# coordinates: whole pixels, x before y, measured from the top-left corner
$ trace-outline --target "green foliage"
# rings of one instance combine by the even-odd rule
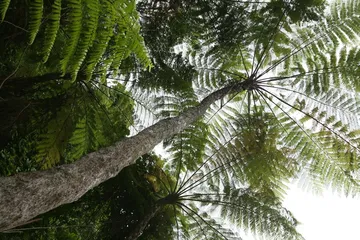
[[[28,38],[26,42],[33,46],[25,48],[23,55],[17,59],[18,64],[12,68],[17,68],[16,76],[29,76],[28,67],[35,72],[32,76],[53,72],[61,72],[64,76],[69,73],[73,80],[91,79],[103,74],[108,74],[110,70],[115,72],[123,60],[134,54],[142,65],[146,67],[151,65],[144,46],[142,38],[139,34],[140,28],[138,21],[139,17],[135,9],[135,1],[126,2],[121,0],[114,1],[102,0],[81,1],[67,0],[57,0],[46,2],[38,0],[30,1],[28,10],[29,16],[28,20],[24,19],[12,19],[13,15],[22,14],[27,11],[17,0],[13,0],[9,24],[17,28],[11,28],[2,24],[0,28],[6,34],[15,34],[14,38],[17,43],[24,44],[23,32],[27,31]],[[35,66],[29,67],[26,58],[30,58]],[[5,9],[7,3],[4,2],[1,9]],[[23,29],[21,25],[26,25],[28,29]],[[5,38],[4,41],[13,42]]]
[[[23,88],[21,93],[24,100],[18,102],[19,106],[11,112],[6,109],[7,104],[15,104],[15,101],[7,101],[3,102],[0,109],[6,111],[7,115],[2,120],[2,136],[9,136],[3,147],[4,151],[12,151],[13,147],[22,136],[32,142],[31,145],[35,144],[36,155],[32,157],[34,166],[48,168],[60,163],[71,162],[79,158],[84,154],[113,143],[129,133],[128,129],[132,124],[133,101],[129,97],[123,86],[119,84],[111,87],[95,82],[77,82],[69,85],[70,79],[57,79],[31,84],[29,89]],[[26,82],[33,81],[40,78],[25,79]],[[11,132],[15,130],[19,137]],[[11,89],[9,84],[7,90]],[[29,151],[34,152],[34,149]]]
[[[58,31],[60,26],[61,8],[61,0],[55,0],[52,5],[51,8],[51,12],[48,18],[48,21],[45,26],[43,49],[43,62],[47,62],[49,56],[53,47]]]
[[[89,1],[84,3],[84,10],[87,14],[84,14],[83,24],[80,38],[81,40],[78,44],[76,51],[70,65],[71,71],[72,76],[76,76],[84,60],[89,49],[95,38],[96,34],[96,30],[98,26],[99,13],[100,13],[99,9],[100,7],[98,1]],[[100,36],[102,35],[97,35]]]
[[[68,35],[68,39],[65,43],[61,62],[61,72],[66,73],[67,71],[67,66],[69,62],[70,59],[74,53],[78,44],[81,31],[82,27],[82,19],[83,15],[82,10],[82,6],[81,1],[75,0],[68,0],[70,1],[66,1],[66,7],[70,8],[68,20],[69,23],[66,27],[66,32]]]
[[[43,167],[47,168],[53,166],[61,160],[66,162],[76,160],[86,153],[96,150],[100,147],[107,146],[129,133],[128,128],[132,123],[131,116],[133,106],[131,101],[127,97],[122,86],[120,85],[115,86],[110,89],[95,83],[87,83],[83,82],[69,93],[70,96],[65,102],[62,108],[58,111],[51,121],[47,124],[47,128],[43,132],[38,143],[38,153],[37,158]]]
[[[128,127],[132,124],[133,103],[129,95],[122,86],[116,83],[109,87],[105,78],[111,71],[116,72],[119,65],[133,54],[137,55],[140,63],[144,66],[150,65],[139,30],[138,16],[135,9],[135,1],[126,2],[122,1],[93,0],[89,1],[56,0],[48,2],[30,0],[28,8],[17,0],[13,0],[10,6],[7,19],[12,24],[1,23],[0,30],[2,35],[1,42],[5,45],[0,66],[0,90],[1,96],[0,111],[6,113],[2,119],[1,135],[4,136],[1,145],[5,152],[4,158],[10,157],[14,145],[18,144],[19,138],[15,136],[14,132],[27,139],[30,133],[34,138],[32,140],[35,144],[37,153],[31,164],[39,168],[48,168],[57,164],[76,160],[84,154],[117,141],[129,133]],[[29,18],[13,18],[27,13]],[[23,45],[30,37],[30,46]],[[22,28],[23,23],[28,29]]]
[[[41,0],[31,0],[29,6],[29,25],[28,29],[29,33],[29,37],[28,44],[30,45],[33,43],[38,32],[40,27],[43,14],[43,1]]]
[[[0,5],[0,13],[1,23],[4,20],[5,16],[11,0],[5,0],[1,2]]]

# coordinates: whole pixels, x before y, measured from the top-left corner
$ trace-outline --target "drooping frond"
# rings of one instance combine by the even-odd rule
[[[77,45],[76,50],[70,64],[70,69],[69,71],[73,77],[76,77],[79,70],[86,56],[86,55],[96,36],[101,36],[96,34],[96,30],[98,26],[100,9],[100,5],[98,0],[94,0],[92,1],[88,1],[84,2],[83,8],[84,16],[82,20],[83,22],[80,37],[81,41],[79,41]]]
[[[82,26],[82,20],[83,16],[82,9],[82,2],[77,0],[67,0],[66,3],[66,7],[70,9],[68,19],[68,23],[66,27],[67,38],[68,38],[63,49],[62,53],[61,66],[61,70],[64,75],[67,71],[67,69],[70,59],[75,51],[78,43],[81,32]]]
[[[28,25],[29,37],[28,44],[30,45],[34,42],[35,38],[36,37],[40,27],[43,15],[43,0],[31,0],[29,4],[29,27]]]
[[[198,212],[195,203],[200,204],[201,208],[207,209],[207,212],[213,212],[217,209],[220,209],[221,216],[223,220],[227,220],[241,228],[245,231],[249,231],[258,236],[263,236],[270,239],[302,239],[301,235],[297,233],[296,229],[297,221],[290,212],[281,206],[280,201],[269,192],[265,193],[255,192],[250,189],[231,189],[231,192],[219,193],[193,193],[185,194],[180,198],[186,203],[191,201],[195,205],[189,205],[186,209],[189,213],[193,215],[193,219],[198,221],[200,226],[201,221],[205,222],[205,229],[223,239],[227,239],[228,236],[223,235],[213,224],[214,220],[211,221],[203,219],[202,215],[194,213]],[[199,235],[202,235],[200,230]],[[230,235],[229,238],[234,237]],[[204,216],[210,216],[206,214]],[[233,234],[231,231],[228,232]]]
[[[183,234],[185,239],[193,240],[197,239],[202,240],[214,239],[215,240],[225,240],[223,239],[232,240],[241,240],[242,238],[236,233],[229,228],[217,222],[210,215],[205,212],[201,212],[200,209],[195,206],[195,203],[188,206],[181,204],[181,209],[184,215],[187,219],[187,228],[182,228]]]
[[[45,26],[43,50],[43,57],[42,61],[45,62],[47,61],[53,47],[60,26],[61,8],[61,0],[55,0],[52,5],[51,8],[51,12],[48,18],[48,20]]]
[[[133,54],[136,58],[137,63],[143,67],[150,67],[151,63],[144,45],[144,40],[140,35],[139,15],[136,11],[136,1],[131,1],[125,2],[121,0],[112,1],[102,0],[76,1],[72,0],[56,0],[48,2],[40,0],[29,1],[29,13],[25,23],[28,25],[27,29],[22,29],[28,33],[28,44],[34,46],[27,48],[28,52],[25,56],[29,55],[40,69],[47,71],[54,71],[61,72],[63,75],[70,74],[74,82],[78,76],[89,80],[94,77],[100,77],[104,80],[110,73],[117,78],[118,69],[122,62]],[[3,1],[1,5],[5,15],[8,1]],[[19,29],[23,28],[12,23],[7,23]],[[40,57],[43,63],[37,62]],[[38,38],[35,45],[32,43]]]
[[[96,65],[101,58],[113,33],[113,31],[109,31],[112,27],[114,23],[115,19],[115,15],[114,8],[110,2],[106,1],[101,1],[103,10],[100,17],[96,34],[97,38],[97,42],[89,50],[85,64],[86,64],[85,73],[88,80],[90,79],[94,70]]]
[[[10,4],[11,0],[3,0],[2,2],[1,0],[0,7],[0,18],[1,22],[4,20],[7,10]]]
[[[37,152],[36,160],[42,168],[49,168],[59,163],[61,158],[61,153],[66,149],[66,143],[69,139],[73,130],[73,121],[72,116],[74,108],[74,102],[69,101],[61,110],[57,112],[56,118],[50,121],[47,126],[44,133],[40,137],[37,148],[38,154]],[[71,108],[67,107],[71,104]]]

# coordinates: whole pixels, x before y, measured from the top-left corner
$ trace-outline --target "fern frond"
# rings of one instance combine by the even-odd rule
[[[87,1],[84,3],[83,10],[82,28],[79,42],[77,46],[75,51],[74,56],[71,60],[70,69],[69,71],[74,79],[75,79],[80,68],[85,58],[88,51],[93,43],[96,36],[96,30],[98,26],[100,9],[99,0],[93,0],[91,1]],[[112,31],[109,28],[108,31]]]
[[[43,0],[31,0],[29,4],[29,27],[28,25],[29,37],[28,44],[31,45],[34,41],[39,30],[41,23],[43,15]]]
[[[104,0],[99,2],[102,4],[102,9],[96,33],[97,37],[92,46],[89,50],[86,58],[84,64],[85,65],[84,72],[87,80],[90,80],[97,64],[98,64],[107,47],[107,45],[111,37],[114,33],[113,31],[115,16],[114,8],[112,4],[108,1]]]
[[[220,209],[222,218],[228,220],[244,230],[249,231],[258,236],[262,236],[268,239],[302,239],[302,237],[296,230],[297,220],[293,217],[291,213],[281,206],[280,200],[273,196],[271,192],[255,192],[250,189],[243,189],[235,188],[230,190],[232,192],[218,193],[195,193],[183,196],[181,199],[193,202],[197,202],[212,212],[216,209]],[[196,217],[200,218],[200,215]]]
[[[44,63],[47,62],[54,44],[60,26],[61,10],[61,1],[63,0],[55,0],[52,5],[51,8],[51,12],[48,18],[48,22],[46,23],[44,35],[45,35],[44,39],[43,48],[43,58],[42,60]]]
[[[184,231],[185,239],[200,239],[204,240],[208,239],[221,240],[225,239],[232,240],[241,239],[238,234],[237,234],[228,227],[223,226],[220,224],[208,214],[205,212],[201,212],[200,209],[195,206],[195,204],[191,204],[189,207],[184,205],[180,205],[185,217],[187,217],[187,228],[183,228],[180,230]]]
[[[97,109],[94,108],[92,104],[85,103],[84,114],[83,112],[84,118],[80,119],[75,128],[70,139],[69,138],[69,143],[71,146],[68,152],[69,159],[74,160],[78,159],[82,156],[89,151],[97,150],[99,146],[104,145],[104,137],[100,131],[98,131],[99,126],[101,125],[100,121],[99,116],[96,112]]]
[[[164,141],[164,145],[169,147],[168,151],[172,153],[171,164],[169,165],[170,169],[174,170],[176,175],[181,168],[188,169],[192,171],[196,168],[197,165],[201,163],[202,158],[205,151],[205,147],[206,145],[209,132],[207,125],[201,120],[199,120],[180,133],[175,135],[170,139]]]
[[[4,20],[7,10],[10,4],[11,0],[2,0],[0,3],[0,21],[1,19],[0,23]]]
[[[66,31],[68,38],[65,42],[65,45],[63,49],[62,58],[60,62],[61,66],[60,68],[63,74],[67,73],[68,67],[69,62],[75,51],[80,37],[82,26],[82,20],[83,16],[82,7],[82,1],[80,0],[67,0],[66,5],[69,9],[68,23],[67,26]]]
[[[72,107],[71,109],[72,104],[68,103],[71,105],[63,106],[53,119],[49,122],[47,127],[44,133],[40,136],[40,140],[37,144],[37,150],[36,161],[41,165],[43,169],[49,168],[55,166],[61,159],[62,154],[66,148],[66,144],[71,135],[73,128]]]

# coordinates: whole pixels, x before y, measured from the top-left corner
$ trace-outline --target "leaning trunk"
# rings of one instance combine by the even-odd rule
[[[0,231],[12,228],[24,224],[36,216],[46,212],[64,204],[74,202],[92,188],[105,181],[115,176],[125,167],[131,164],[134,164],[137,158],[150,151],[159,143],[184,129],[203,115],[211,104],[228,94],[242,91],[248,87],[248,81],[242,83],[226,87],[216,91],[208,96],[197,106],[189,109],[177,117],[165,119],[145,129],[136,135],[118,142],[111,146],[86,155],[77,161],[71,164],[62,165],[48,170],[23,173],[20,173],[13,176],[0,178]]]

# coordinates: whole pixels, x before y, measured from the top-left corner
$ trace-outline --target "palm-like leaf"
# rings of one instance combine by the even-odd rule
[[[358,138],[359,120],[357,82],[359,50],[353,43],[357,39],[358,1],[350,1],[345,4],[340,4],[343,13],[339,14],[334,10],[318,24],[311,24],[305,29],[287,23],[287,11],[286,7],[269,34],[268,42],[261,42],[255,39],[248,49],[241,46],[241,50],[236,61],[232,60],[221,61],[218,55],[205,54],[189,55],[199,72],[200,77],[194,80],[199,87],[210,89],[216,88],[226,83],[231,84],[235,81],[249,81],[249,91],[231,95],[213,107],[205,119],[210,125],[211,132],[206,154],[213,158],[204,165],[217,166],[236,161],[239,167],[231,166],[233,173],[228,170],[218,174],[222,182],[229,184],[232,177],[237,176],[242,184],[251,183],[251,179],[244,176],[269,176],[267,187],[275,187],[279,193],[284,191],[283,180],[303,174],[309,175],[316,185],[323,186],[329,184],[346,193],[359,191],[356,173],[358,169],[357,156],[359,152]],[[256,131],[262,131],[253,117],[259,114],[267,118],[263,124],[269,129],[275,129],[262,143],[271,142],[272,150],[265,149],[254,149],[258,154],[254,157],[245,146],[246,142],[252,140],[255,147],[258,137]],[[253,129],[254,138],[250,137],[248,129]],[[334,3],[331,9],[338,8],[339,3]],[[266,156],[267,152],[271,152],[274,156]],[[280,176],[271,180],[271,176]],[[249,61],[253,65],[248,67]],[[248,170],[252,174],[245,174]]]

